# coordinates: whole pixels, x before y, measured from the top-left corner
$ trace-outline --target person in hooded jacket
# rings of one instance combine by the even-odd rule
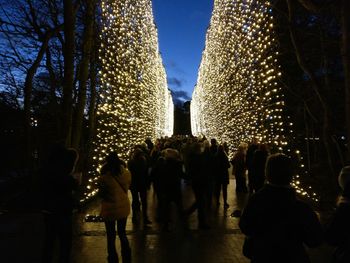
[[[293,172],[290,158],[283,154],[274,154],[269,157],[266,166],[266,175],[268,182],[262,189],[252,195],[243,211],[239,224],[240,229],[246,236],[245,242],[243,248],[243,253],[246,257],[250,258],[252,263],[309,263],[310,261],[304,246],[313,247],[321,245],[323,241],[323,231],[316,214],[307,204],[297,199],[295,189],[290,186],[293,176]]]
[[[340,186],[342,190],[342,193],[339,198],[336,210],[334,215],[329,223],[326,228],[326,239],[329,244],[336,247],[333,255],[333,259],[332,263],[346,263],[350,262],[350,166],[345,166],[341,171],[338,180]]]
[[[224,149],[223,145],[220,145],[215,156],[216,164],[216,170],[215,174],[216,174],[215,194],[217,205],[218,207],[220,204],[220,199],[221,189],[222,189],[224,205],[224,209],[226,209],[230,206],[227,202],[227,187],[229,183],[229,174],[228,169],[230,165],[228,158]]]
[[[46,263],[53,262],[55,249],[55,241],[58,240],[59,245],[58,254],[59,262],[66,263],[70,262],[72,242],[72,218],[74,203],[73,192],[77,190],[79,185],[79,182],[73,175],[79,156],[77,151],[72,148],[65,148],[63,145],[55,144],[48,155],[48,159],[42,170],[43,175],[42,188],[43,194],[42,198],[43,202],[43,208],[45,224],[45,237],[42,261]]]
[[[131,175],[125,166],[124,162],[120,160],[116,152],[112,152],[106,157],[106,162],[101,169],[101,176],[99,180],[99,193],[102,199],[100,216],[103,218],[105,225],[107,237],[107,241],[108,263],[114,263],[118,262],[118,256],[115,245],[116,235],[116,230],[115,225],[117,221],[117,227],[118,235],[120,240],[122,261],[124,263],[131,263],[131,251],[126,234],[126,226],[127,218],[130,213],[130,202],[128,196],[128,191],[131,181]]]
[[[163,150],[161,159],[163,159],[163,169],[161,174],[159,178],[159,191],[161,203],[161,211],[163,222],[163,226],[164,230],[169,230],[171,202],[175,204],[177,209],[178,215],[183,220],[183,209],[181,187],[181,180],[183,177],[182,165],[182,161],[179,153],[176,149],[168,148]]]

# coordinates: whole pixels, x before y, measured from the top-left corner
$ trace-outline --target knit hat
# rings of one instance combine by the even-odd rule
[[[338,178],[338,182],[341,188],[344,190],[346,186],[350,183],[350,166],[345,166],[341,171]]]

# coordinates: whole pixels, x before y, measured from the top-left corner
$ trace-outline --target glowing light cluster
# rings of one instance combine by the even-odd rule
[[[97,178],[96,172],[100,169],[106,154],[112,150],[117,151],[122,159],[127,160],[130,149],[135,145],[140,144],[147,138],[154,140],[161,137],[173,135],[173,121],[174,107],[170,91],[168,90],[166,74],[159,51],[157,30],[154,21],[151,0],[103,0],[101,4],[102,10],[102,24],[100,56],[102,67],[100,74],[102,85],[100,89],[99,107],[97,113],[98,123],[94,154],[94,168],[90,175],[91,181],[84,199],[91,197],[97,193],[93,186]]]
[[[284,112],[284,97],[280,81],[281,71],[278,59],[277,42],[275,38],[272,10],[270,1],[246,0],[215,0],[210,24],[206,36],[206,45],[203,52],[196,86],[192,96],[191,107],[191,126],[193,135],[198,136],[204,135],[208,138],[215,138],[228,144],[230,157],[241,142],[248,142],[254,137],[265,143],[269,144],[273,152],[280,151],[291,153],[286,137],[291,137],[293,123],[288,121],[289,117]],[[312,193],[311,187],[302,187],[298,175],[293,184],[300,194],[318,201],[317,193]]]
[[[262,141],[273,144],[280,149],[287,144],[284,131],[286,124],[282,117],[284,101],[278,79],[281,74],[277,59],[276,42],[273,32],[273,19],[268,1],[240,0],[217,0],[214,4],[214,8],[209,29],[206,36],[206,45],[199,70],[197,85],[193,93],[191,105],[191,118],[192,134],[197,135],[202,134],[209,138],[216,138],[222,141],[228,142],[231,152],[242,142],[247,142],[253,137],[258,137]]]

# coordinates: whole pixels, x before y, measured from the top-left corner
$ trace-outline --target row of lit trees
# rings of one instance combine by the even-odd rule
[[[214,6],[210,26],[207,32],[205,49],[203,53],[197,81],[191,104],[191,117],[192,133],[198,136],[203,135],[208,138],[215,138],[228,144],[230,156],[241,143],[251,141],[254,137],[270,145],[272,151],[284,151],[291,154],[299,154],[298,149],[292,153],[287,140],[293,133],[292,129],[293,125],[285,111],[285,104],[283,91],[280,78],[281,70],[278,61],[277,41],[274,30],[274,19],[272,15],[272,8],[269,1],[243,0],[230,1],[226,0],[216,0]],[[311,191],[311,187],[306,191],[299,181],[299,174],[293,183],[299,193],[318,202],[317,194]]]
[[[91,172],[90,184],[87,188],[83,201],[94,195],[97,191],[94,184],[98,177],[99,170],[107,154],[113,150],[118,152],[121,158],[128,161],[130,152],[133,146],[141,144],[149,137],[153,142],[157,138],[173,135],[173,117],[174,107],[170,92],[167,87],[167,80],[165,71],[159,51],[157,32],[153,17],[151,0],[126,0],[120,1],[104,0],[102,4],[102,28],[100,56],[102,63],[101,72],[100,72],[102,84],[100,91],[101,102],[97,112],[98,123],[96,140],[94,148],[94,166]]]
[[[221,0],[215,2],[211,23],[206,36],[206,45],[202,58],[196,87],[194,91],[191,106],[192,132],[196,135],[202,134],[209,138],[217,138],[221,141],[228,142],[231,151],[237,148],[240,143],[250,141],[252,137],[258,137],[262,141],[272,144],[281,149],[287,144],[285,136],[286,132],[286,126],[290,127],[292,123],[286,122],[283,113],[284,99],[278,79],[281,74],[277,61],[276,40],[274,36],[273,21],[269,1],[257,1],[253,0],[243,1],[238,0],[234,1]],[[288,128],[288,132],[292,129]]]

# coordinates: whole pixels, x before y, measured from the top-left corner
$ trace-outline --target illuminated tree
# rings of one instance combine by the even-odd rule
[[[155,139],[164,136],[172,136],[173,126],[173,104],[170,92],[167,87],[167,80],[166,75],[159,52],[157,33],[153,18],[151,0],[103,0],[102,5],[102,31],[101,35],[102,43],[100,51],[100,57],[102,64],[102,69],[100,73],[102,85],[100,92],[100,103],[97,113],[98,123],[94,154],[94,167],[90,174],[90,193],[85,193],[84,200],[92,196],[97,192],[94,188],[94,183],[97,179],[96,171],[100,169],[107,154],[112,150],[117,151],[121,159],[128,160],[129,152],[134,145],[141,144],[147,138]]]
[[[254,137],[270,145],[274,151],[281,151],[290,152],[287,139],[292,133],[292,124],[284,110],[284,97],[280,81],[281,71],[278,61],[277,43],[274,31],[274,23],[270,1],[246,0],[215,0],[211,22],[206,37],[206,45],[203,52],[196,86],[192,96],[191,109],[191,119],[192,133],[197,136],[202,135],[208,138],[215,138],[222,142],[228,142],[230,156],[241,142],[248,142]],[[318,201],[316,194],[305,190],[301,187],[298,174],[293,183],[299,193]],[[301,153],[297,149],[296,154]]]
[[[287,143],[285,136],[285,122],[282,117],[284,101],[278,78],[281,74],[277,59],[278,54],[273,29],[273,18],[269,1],[239,0],[234,1],[222,0],[216,0],[214,6],[211,23],[206,36],[206,46],[203,54],[198,76],[197,85],[194,92],[191,107],[192,132],[196,135],[202,134],[209,138],[215,138],[229,143],[230,151],[236,148],[242,142],[247,142],[253,137],[257,137],[263,141],[274,145],[281,150]]]

